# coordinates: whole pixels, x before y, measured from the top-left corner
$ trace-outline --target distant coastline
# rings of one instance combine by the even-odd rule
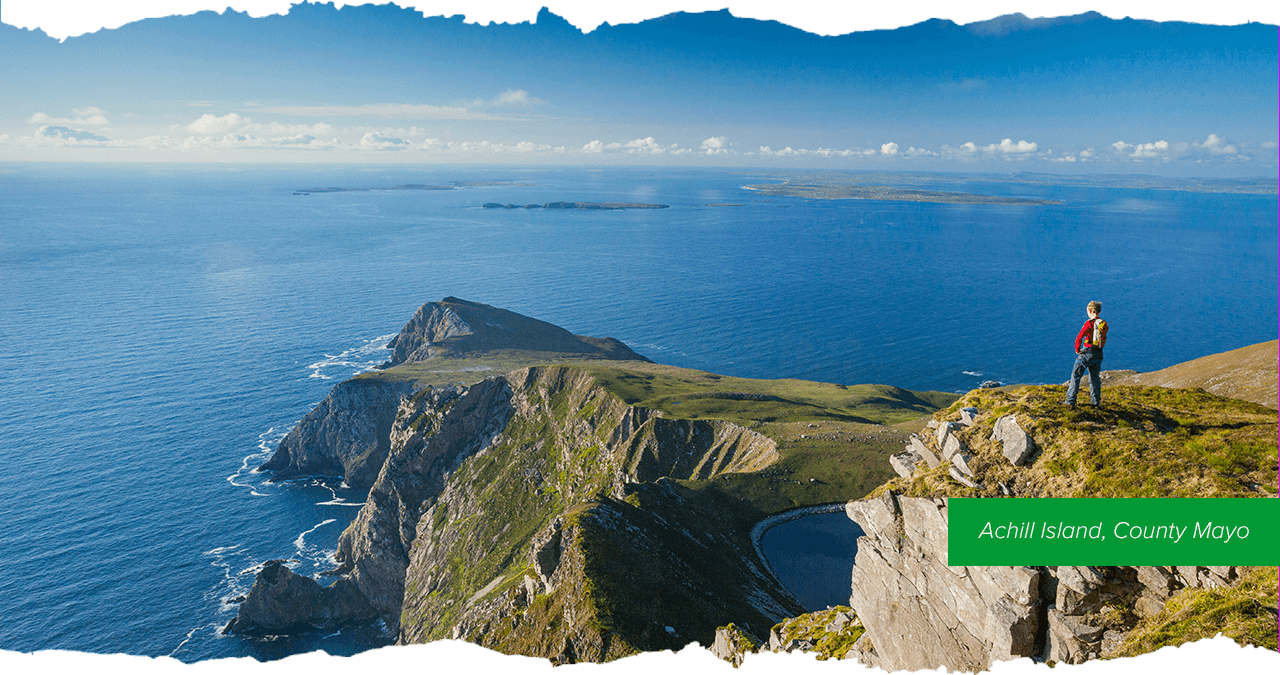
[[[1033,199],[984,195],[968,193],[929,191],[897,188],[882,186],[826,184],[784,184],[745,185],[743,189],[770,196],[786,196],[810,199],[856,199],[890,201],[946,203],[1024,205],[1050,205],[1063,204],[1062,200]]]
[[[552,202],[544,204],[533,203],[524,205],[504,204],[493,202],[483,204],[482,209],[563,209],[601,210],[646,209],[663,209],[670,207],[664,204],[609,202]]]

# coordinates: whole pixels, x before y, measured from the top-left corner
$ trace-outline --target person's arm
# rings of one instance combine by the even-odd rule
[[[1086,321],[1077,336],[1075,343],[1075,350],[1077,354],[1081,351],[1081,342],[1092,330],[1091,321]]]

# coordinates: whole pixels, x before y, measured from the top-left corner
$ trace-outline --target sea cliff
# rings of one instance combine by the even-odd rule
[[[341,384],[292,431],[264,467],[281,478],[318,473],[342,474],[350,484],[371,486],[361,512],[340,537],[331,586],[294,575],[277,560],[266,564],[227,631],[255,635],[282,634],[380,619],[402,644],[450,637],[561,663],[610,660],[643,651],[718,644],[723,657],[740,662],[745,649],[813,650],[891,668],[982,670],[1001,660],[1022,657],[1072,662],[1133,651],[1151,631],[1142,627],[1187,589],[1245,587],[1253,572],[1236,568],[960,568],[946,565],[946,502],[950,496],[1134,496],[1211,487],[1228,496],[1275,496],[1276,411],[1201,391],[1139,386],[1109,388],[1107,409],[1071,411],[1056,405],[1061,386],[976,390],[962,397],[879,386],[748,380],[652,364],[613,339],[576,336],[556,326],[477,303],[450,298],[422,306],[393,342],[387,367]],[[848,608],[808,615],[772,573],[752,540],[752,528],[770,516],[798,508],[847,502],[846,512],[863,527]],[[1227,448],[1252,448],[1225,466],[1217,455]],[[1144,452],[1144,464],[1123,461],[1135,448]]]

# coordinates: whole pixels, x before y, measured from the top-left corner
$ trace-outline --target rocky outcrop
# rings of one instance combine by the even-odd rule
[[[350,486],[363,487],[371,484],[381,469],[390,448],[389,435],[400,399],[413,391],[413,384],[409,382],[357,378],[340,383],[286,435],[268,461],[258,468],[275,473],[272,480],[283,480],[320,475],[342,476]]]
[[[759,470],[780,458],[774,441],[747,428],[720,420],[671,420],[645,408],[630,406],[600,386],[588,371],[566,367],[522,369],[466,387],[428,388],[402,399],[388,434],[390,449],[360,513],[340,538],[337,553],[343,583],[359,592],[403,643],[457,636],[500,649],[543,655],[564,662],[615,658],[640,648],[678,648],[694,639],[710,644],[715,627],[733,619],[761,634],[770,624],[799,610],[758,558],[736,504],[706,508],[721,497],[700,495],[696,501],[666,478],[710,479],[722,473]],[[612,600],[667,589],[667,600],[628,600],[602,615],[588,588]],[[560,637],[555,649],[538,646],[548,629]]]
[[[372,485],[387,458],[391,445],[389,435],[401,398],[421,388],[412,377],[374,374],[359,376],[336,385],[325,399],[303,418],[259,469],[273,472],[275,481],[322,475],[343,477],[349,486],[361,488]],[[576,336],[556,326],[495,307],[446,296],[442,301],[425,303],[387,346],[393,350],[388,367],[446,357],[482,356],[500,350],[509,355],[522,352],[530,355],[531,362],[542,362],[558,354],[578,359],[649,361],[615,339]]]
[[[339,580],[327,588],[308,577],[300,576],[285,566],[285,560],[274,560],[266,562],[257,575],[253,587],[241,604],[237,616],[224,629],[224,634],[277,635],[298,633],[316,629],[332,629],[346,624],[369,621],[377,617],[377,613],[361,593],[345,580]]]
[[[1036,610],[1041,572],[1033,567],[948,567],[946,561],[946,527],[945,504],[929,499],[895,498],[890,492],[881,498],[849,502],[846,512],[867,534],[859,540],[853,573],[850,606],[862,621],[879,666],[889,670],[929,670],[944,666],[953,671],[984,671],[995,661],[1036,655],[1040,617]]]
[[[985,671],[998,661],[1027,657],[1065,663],[1078,663],[1114,654],[1141,618],[1155,616],[1175,593],[1186,587],[1226,587],[1236,583],[1240,571],[1234,567],[1104,567],[1070,566],[1045,567],[947,566],[947,499],[909,498],[885,492],[877,498],[848,502],[845,513],[863,528],[852,572],[850,604],[867,633],[852,652],[866,664],[889,670],[933,670],[941,666],[954,671]]]
[[[450,475],[463,460],[489,446],[511,417],[510,392],[503,379],[490,379],[468,388],[428,389],[400,404],[392,437],[393,446],[356,520],[341,534],[335,557],[349,572],[348,578],[381,613],[390,630],[397,629],[404,592],[403,582],[421,513],[440,493]]]

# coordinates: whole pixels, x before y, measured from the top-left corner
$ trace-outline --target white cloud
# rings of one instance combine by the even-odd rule
[[[46,125],[41,127],[36,133],[37,138],[72,142],[77,143],[83,142],[102,143],[109,142],[110,139],[88,131],[73,129],[63,126]]]
[[[587,153],[596,154],[606,152],[624,151],[630,154],[685,154],[692,151],[687,148],[680,148],[678,144],[663,146],[652,137],[630,140],[626,143],[616,142],[606,144],[599,140],[594,140],[584,145],[582,151]]]
[[[364,148],[395,150],[406,149],[411,145],[409,142],[397,137],[371,132],[364,134],[359,144]]]
[[[1016,155],[1034,153],[1037,149],[1037,143],[1024,141],[1023,139],[1014,144],[1010,138],[1006,138],[998,144],[991,144],[980,149],[987,153],[997,153],[1007,155]]]
[[[722,136],[714,136],[701,142],[699,149],[709,155],[724,154],[730,154],[729,143],[726,137]]]
[[[583,151],[589,153],[599,153],[607,151],[620,149],[623,146],[619,143],[604,144],[601,140],[593,140],[583,146]]]
[[[750,154],[757,154],[778,157],[813,156],[828,157],[859,157],[876,155],[877,151],[869,149],[864,150],[856,149],[835,150],[828,148],[819,148],[815,150],[803,149],[794,149],[789,146],[776,151],[769,146],[760,146],[758,153],[745,153]]]
[[[1166,140],[1133,144],[1123,141],[1116,142],[1111,145],[1117,157],[1127,157],[1136,162],[1142,162],[1148,160],[1158,160],[1162,162],[1179,161],[1209,162],[1228,161],[1251,161],[1250,157],[1241,153],[1242,146],[1216,134],[1210,133],[1202,143],[1170,142]]]
[[[921,148],[909,147],[909,149],[903,153],[907,157],[938,157],[940,153]]]
[[[893,142],[889,142],[882,145],[880,150],[881,154],[888,155],[897,155],[899,151],[899,145]]]
[[[73,113],[74,117],[59,118],[51,116],[43,112],[38,112],[34,114],[26,121],[30,124],[72,126],[105,126],[109,123],[106,117],[106,111],[93,106],[84,108],[74,109]]]
[[[204,134],[224,134],[240,128],[246,127],[252,123],[250,119],[235,113],[230,113],[223,116],[217,116],[207,113],[184,127],[189,131]]]
[[[492,107],[526,107],[544,102],[530,95],[526,90],[520,89],[514,90],[507,90],[489,102]]]
[[[1261,143],[1261,147],[1265,149],[1273,149],[1271,150],[1277,149],[1278,145],[1276,142],[1272,142],[1267,142]]]
[[[1213,154],[1228,154],[1232,155],[1239,154],[1239,148],[1234,144],[1229,143],[1227,140],[1214,134],[1210,134],[1203,143],[1199,144],[1199,147]]]

